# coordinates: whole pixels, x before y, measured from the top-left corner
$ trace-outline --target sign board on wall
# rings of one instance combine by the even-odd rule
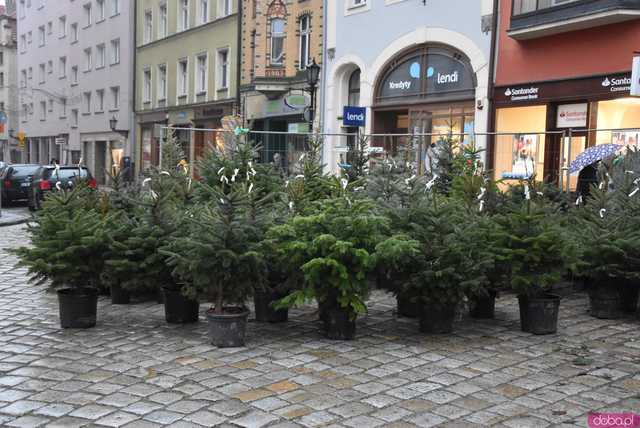
[[[633,62],[631,82],[631,90],[630,92],[631,96],[640,96],[640,53],[637,53],[634,57]]]
[[[588,103],[579,103],[577,104],[564,104],[558,106],[556,124],[557,128],[578,128],[587,126],[588,114]]]
[[[348,127],[364,127],[366,124],[366,108],[349,106],[344,106],[343,113],[343,126]]]

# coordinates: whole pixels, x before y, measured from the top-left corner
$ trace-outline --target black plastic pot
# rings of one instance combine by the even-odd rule
[[[420,331],[424,333],[441,334],[452,333],[456,311],[456,305],[452,304],[444,306],[439,304],[423,303],[421,306],[422,309],[420,314],[419,325]]]
[[[173,324],[178,324],[193,323],[198,321],[199,311],[199,302],[196,300],[190,299],[184,296],[178,288],[162,287],[165,312],[165,317],[167,322]]]
[[[601,319],[618,319],[621,315],[621,302],[619,290],[612,284],[608,285],[596,286],[591,289],[589,293],[590,309],[591,316]]]
[[[96,326],[98,290],[94,288],[85,287],[87,288],[64,288],[57,291],[59,303],[60,321],[61,328],[90,328]]]
[[[480,296],[474,296],[469,299],[470,308],[470,316],[474,318],[481,319],[493,319],[495,316],[495,303],[497,295],[497,290],[487,290],[488,295]]]
[[[131,295],[129,291],[125,289],[119,284],[113,284],[111,287],[111,300],[112,304],[129,304],[131,300]]]
[[[531,297],[523,295],[518,296],[521,326],[522,331],[538,335],[551,334],[556,333],[559,312],[560,296],[552,294],[545,294],[535,297]]]
[[[356,327],[356,323],[355,319],[351,319],[349,312],[336,304],[332,305],[324,305],[322,311],[326,338],[334,340],[353,340],[355,337]]]
[[[272,303],[284,297],[282,294],[267,290],[269,291],[256,291],[254,295],[255,315],[256,321],[261,322],[278,323],[288,321],[288,309],[274,309]]]
[[[627,281],[622,282],[621,286],[619,290],[620,300],[620,308],[622,312],[627,313],[635,313],[637,309],[638,305],[638,300],[640,292],[640,283],[633,281]]]
[[[400,293],[396,296],[397,304],[397,312],[399,316],[410,318],[417,318],[420,313],[420,302],[412,302],[410,296]]]
[[[211,343],[219,348],[240,347],[244,346],[247,320],[250,311],[245,308],[224,308],[224,314],[215,314],[211,308],[207,313],[209,335],[211,339]]]

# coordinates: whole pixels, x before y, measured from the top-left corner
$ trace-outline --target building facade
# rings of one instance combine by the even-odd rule
[[[237,0],[141,0],[137,4],[136,92],[136,109],[139,138],[136,153],[137,170],[142,171],[160,163],[160,149],[164,132],[162,128],[171,125],[180,129],[174,132],[190,162],[199,158],[208,144],[215,142],[215,132],[200,132],[193,129],[220,129],[222,118],[234,113],[237,97],[238,15]]]
[[[20,129],[26,136],[28,157],[25,161],[45,164],[54,159],[62,163],[77,163],[81,161],[91,169],[99,185],[107,182],[108,173],[117,171],[131,154],[130,141],[134,141],[133,114],[133,46],[134,2],[119,0],[94,0],[67,2],[39,0],[19,0],[17,5],[18,23],[18,67],[20,115]],[[115,133],[111,128],[110,121],[114,117],[117,121]]]
[[[348,106],[366,107],[366,133],[389,134],[453,134],[456,139],[474,140],[479,148],[485,147],[486,139],[482,133],[486,131],[488,108],[493,0],[337,0],[326,2],[327,12],[323,130],[327,133],[351,133],[357,129],[343,126],[343,107]],[[343,148],[348,144],[347,137],[328,137],[325,141],[324,161],[335,171]],[[417,156],[418,162],[425,157],[427,144],[423,144]],[[394,140],[394,144],[403,143],[399,137]],[[375,146],[383,141],[371,141]]]
[[[268,131],[281,133],[261,136],[262,161],[272,162],[275,155],[282,156],[285,163],[291,161],[301,147],[295,147],[296,138],[288,138],[282,134],[287,132],[300,133],[309,132],[311,97],[307,90],[306,68],[315,61],[322,66],[323,60],[323,30],[324,8],[322,0],[243,0],[241,97],[243,105],[243,115],[249,127],[255,131]],[[316,100],[321,96],[317,93]]]
[[[640,134],[640,99],[630,97],[632,59],[634,52],[640,49],[640,3],[633,0],[569,0],[560,2],[517,0],[501,2],[497,52],[494,122],[495,128],[499,133],[491,147],[491,158],[497,178],[518,178],[535,173],[537,178],[552,182],[564,181],[574,191],[578,177],[571,177],[562,168],[588,147],[608,143],[637,145]]]
[[[8,7],[0,6],[0,161],[19,163],[23,161],[23,148],[16,137],[19,125],[17,63],[17,35],[15,11],[10,11]]]

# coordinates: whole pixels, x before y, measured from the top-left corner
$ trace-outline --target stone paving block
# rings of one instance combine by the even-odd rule
[[[40,427],[46,424],[50,420],[44,417],[34,416],[23,416],[19,418],[7,423],[6,426],[10,427],[29,428],[33,428]]]
[[[406,418],[413,413],[400,407],[390,406],[385,408],[371,414],[371,416],[386,422],[394,422]]]
[[[113,407],[95,404],[91,404],[79,408],[70,413],[70,417],[71,416],[93,420],[97,420],[110,413],[118,409]]]
[[[45,407],[46,403],[42,402],[27,400],[18,400],[7,406],[0,408],[0,413],[3,413],[15,416],[19,416],[24,415],[32,411],[41,407]]]
[[[228,419],[225,417],[209,411],[201,410],[186,416],[185,420],[207,427],[215,427],[221,424]]]
[[[35,410],[34,413],[37,414],[57,418],[67,414],[74,410],[74,408],[72,405],[57,403],[53,403]]]
[[[427,428],[441,424],[447,420],[445,418],[432,413],[426,412],[414,416],[406,420],[420,427]]]
[[[47,424],[47,428],[76,428],[88,426],[93,422],[86,419],[71,417],[66,416],[58,419],[53,420],[51,423]]]
[[[269,424],[275,421],[279,418],[264,411],[254,410],[243,416],[239,418],[232,420],[233,424],[246,428],[260,428]]]
[[[100,419],[96,421],[97,424],[112,427],[120,427],[139,418],[139,416],[134,414],[121,411],[118,411]]]
[[[158,410],[148,414],[144,416],[144,419],[149,421],[154,422],[161,424],[171,424],[184,417],[184,415],[179,413],[162,410]]]

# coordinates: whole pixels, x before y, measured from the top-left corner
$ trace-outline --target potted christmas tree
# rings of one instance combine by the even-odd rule
[[[524,182],[525,203],[514,207],[504,214],[496,216],[496,220],[506,236],[505,240],[508,259],[511,265],[510,280],[512,288],[518,295],[521,325],[523,331],[535,334],[550,334],[556,332],[560,300],[558,295],[550,293],[551,286],[556,284],[568,270],[573,260],[575,247],[569,242],[566,232],[560,225],[560,221],[547,200],[538,189],[533,181]]]
[[[60,313],[60,323],[62,328],[88,328],[96,325],[98,287],[100,287],[100,276],[103,269],[103,261],[107,246],[100,231],[109,224],[109,219],[97,210],[97,199],[92,190],[82,184],[70,190],[62,190],[49,196],[43,205],[43,209],[35,218],[34,223],[29,225],[32,246],[15,250],[22,264],[26,265],[33,279],[40,283],[48,283],[50,287],[57,291]]]
[[[253,250],[256,233],[248,215],[247,204],[247,186],[240,184],[232,184],[225,191],[203,184],[203,189],[211,195],[210,202],[199,204],[184,216],[185,234],[172,237],[170,242],[162,251],[168,258],[168,263],[174,270],[174,274],[185,282],[185,294],[195,297],[202,296],[212,300],[214,306],[206,312],[209,325],[209,333],[213,344],[219,347],[236,347],[244,345],[246,322],[249,312],[245,305],[246,300],[252,294],[254,284],[261,279],[263,268],[259,254]]]
[[[367,277],[375,268],[375,248],[388,232],[388,221],[375,213],[373,204],[369,201],[352,199],[345,196],[316,202],[317,212],[312,215],[299,215],[292,218],[285,224],[273,227],[267,234],[267,238],[274,242],[280,262],[289,269],[292,275],[301,275],[303,279],[299,287],[281,301],[280,306],[289,306],[300,305],[311,299],[317,299],[326,334],[329,339],[348,340],[355,338],[356,320],[357,316],[366,312],[365,299],[369,290]]]

